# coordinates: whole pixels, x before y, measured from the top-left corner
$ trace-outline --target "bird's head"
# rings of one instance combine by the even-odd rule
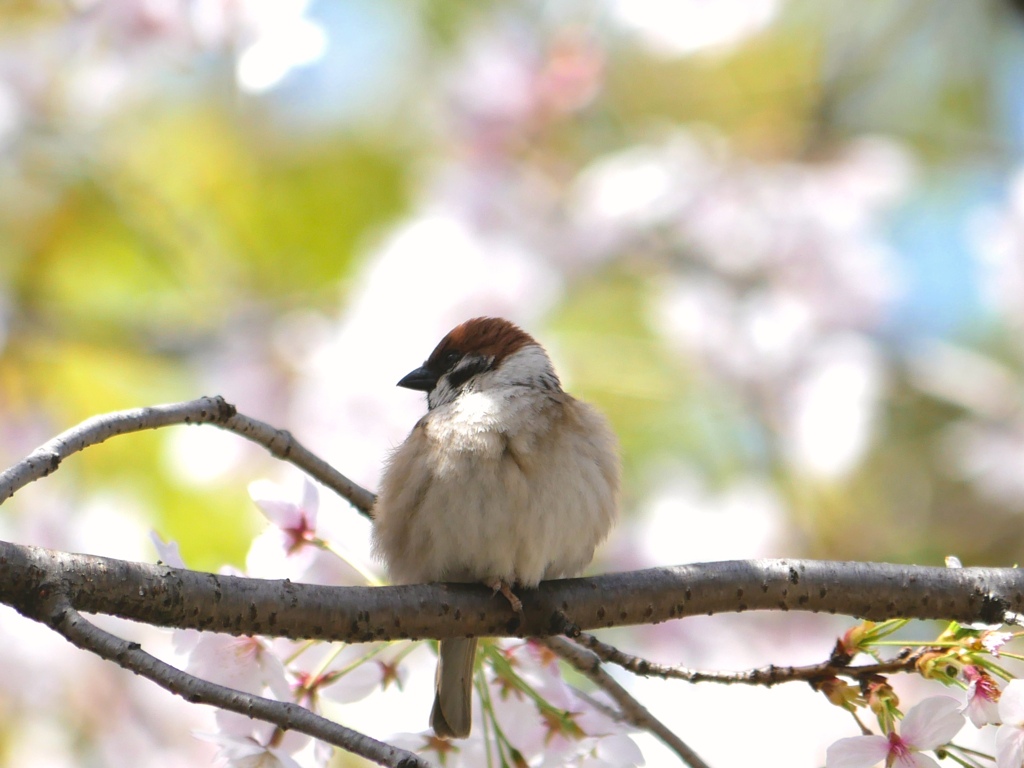
[[[527,333],[511,322],[501,318],[479,317],[467,321],[452,329],[439,343],[422,366],[410,372],[398,382],[398,386],[427,392],[429,409],[453,402],[461,393],[503,388],[526,387],[560,391],[560,382],[544,349]]]

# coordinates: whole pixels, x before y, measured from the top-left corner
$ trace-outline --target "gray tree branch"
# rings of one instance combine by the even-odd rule
[[[537,589],[519,591],[524,611],[517,615],[505,599],[495,599],[487,587],[469,584],[437,584],[379,587],[338,587],[220,575],[0,542],[0,601],[32,616],[36,603],[59,589],[79,611],[112,615],[160,626],[245,634],[353,642],[474,636],[542,636],[609,627],[657,623],[694,615],[753,610],[793,610],[836,613],[881,621],[895,617],[993,623],[1014,620],[1024,604],[1024,570],[1015,568],[946,568],[870,563],[793,560],[756,560],[684,565],[542,583]]]
[[[801,666],[781,666],[775,665],[735,672],[715,672],[663,665],[625,652],[586,633],[581,633],[573,638],[576,643],[591,651],[602,661],[616,665],[638,676],[681,680],[692,683],[710,682],[729,685],[740,684],[768,687],[788,682],[816,683],[827,678],[842,676],[858,681],[863,681],[879,675],[913,671],[923,655],[938,649],[929,646],[907,647],[893,659],[869,664],[852,664],[849,658],[834,651],[829,659],[820,663]]]
[[[710,768],[682,739],[656,718],[606,671],[601,667],[601,659],[593,652],[562,637],[550,637],[542,640],[547,646],[607,693],[618,704],[622,719],[638,728],[649,731],[677,755],[683,763],[691,768]]]
[[[320,716],[297,704],[272,700],[212,683],[184,672],[148,654],[136,643],[127,641],[101,629],[86,619],[68,604],[65,597],[58,594],[37,604],[33,618],[49,626],[77,647],[94,653],[150,680],[192,703],[207,704],[274,724],[285,730],[296,730],[391,768],[430,768],[430,764],[414,754],[383,743]]]
[[[693,615],[752,610],[795,610],[838,613],[878,620],[898,617],[999,623],[1016,620],[1024,599],[1024,570],[980,568],[953,569],[881,564],[779,560],[742,561],[678,566],[543,583],[538,589],[520,591],[524,609],[520,615],[480,585],[438,584],[391,587],[334,587],[226,576],[49,550],[0,541],[0,601],[56,629],[72,642],[151,679],[179,695],[299,730],[387,765],[419,766],[420,759],[319,717],[297,705],[252,696],[191,677],[89,623],[78,612],[108,614],[164,627],[352,642],[466,636],[549,636],[605,627],[656,623]],[[0,475],[0,504],[22,487],[53,472],[66,457],[116,435],[178,424],[212,424],[264,446],[272,455],[295,464],[369,516],[375,497],[306,449],[288,433],[241,414],[220,397],[99,415],[57,436]],[[687,748],[599,667],[601,659],[592,652],[555,638],[549,644],[609,693],[632,721],[656,734],[685,758]],[[693,754],[690,765],[703,765]]]
[[[25,458],[0,474],[0,504],[7,500],[20,488],[55,471],[64,459],[88,447],[102,442],[114,436],[175,425],[208,424],[234,433],[266,448],[272,455],[293,464],[346,499],[367,516],[374,502],[374,494],[350,480],[303,446],[287,430],[279,430],[265,423],[237,412],[236,408],[221,397],[215,396],[184,402],[133,409],[95,416],[56,436],[38,448]]]

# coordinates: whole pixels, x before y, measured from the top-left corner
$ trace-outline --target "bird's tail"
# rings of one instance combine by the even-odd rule
[[[471,728],[472,700],[472,682],[477,638],[455,638],[441,641],[435,685],[436,693],[430,719],[431,725],[436,735],[442,738],[464,738],[469,735]]]

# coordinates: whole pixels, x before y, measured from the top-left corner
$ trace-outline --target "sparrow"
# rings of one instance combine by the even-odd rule
[[[521,328],[502,318],[480,317],[463,322],[444,337],[423,364],[398,381],[400,387],[426,392],[428,411],[387,460],[373,514],[373,544],[394,583],[481,582],[504,593],[518,612],[523,609],[511,587],[535,588],[541,580],[577,576],[590,562],[597,546],[607,535],[617,514],[620,471],[616,437],[599,411],[565,392],[544,348]],[[441,640],[430,723],[438,738],[465,738],[471,731],[471,687],[477,639],[470,637]]]

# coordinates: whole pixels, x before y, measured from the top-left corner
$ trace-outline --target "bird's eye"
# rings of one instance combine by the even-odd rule
[[[442,364],[445,370],[450,370],[461,358],[461,354],[457,351],[451,350],[446,352],[442,358]]]

